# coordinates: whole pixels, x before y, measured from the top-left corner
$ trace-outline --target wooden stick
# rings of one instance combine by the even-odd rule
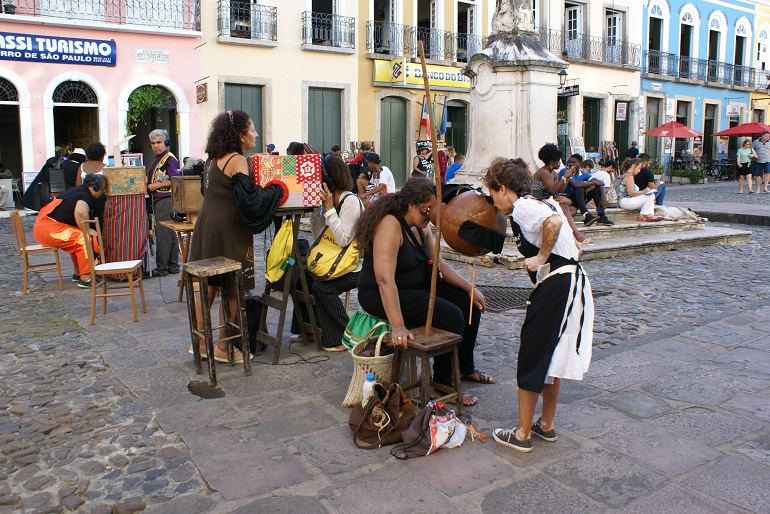
[[[429,303],[426,323],[425,328],[425,337],[430,337],[432,321],[435,303],[438,269],[442,224],[442,187],[438,165],[437,153],[438,149],[436,130],[434,123],[434,118],[433,105],[429,98],[431,98],[428,75],[425,60],[423,40],[419,40],[419,54],[421,62],[425,93],[428,106],[429,123],[431,128],[432,157],[434,164],[434,180],[436,187],[436,196],[437,200],[436,209],[436,236],[434,246]]]
[[[471,285],[470,298],[470,302],[469,317],[468,324],[471,325],[472,323],[472,319],[473,307],[475,287],[475,283],[476,263],[474,262],[472,269]]]

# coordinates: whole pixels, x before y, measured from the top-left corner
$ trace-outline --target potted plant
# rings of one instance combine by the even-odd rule
[[[3,12],[7,14],[15,14],[15,5],[12,0],[3,0]]]

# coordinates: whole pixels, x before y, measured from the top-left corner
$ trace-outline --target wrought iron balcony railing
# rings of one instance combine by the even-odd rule
[[[61,20],[105,22],[123,25],[133,25],[174,29],[200,31],[200,0],[14,0],[15,6],[14,15],[57,18]]]
[[[654,50],[645,51],[645,64],[642,72],[685,79],[696,80],[740,87],[747,87],[765,91],[768,84],[768,70],[759,70],[746,66],[735,65],[718,61],[701,59],[662,52]]]
[[[614,38],[605,38],[541,28],[539,34],[541,44],[552,53],[558,56],[565,56],[569,58],[583,59],[602,63],[625,65],[637,67],[641,67],[641,45],[631,43]]]
[[[218,0],[218,27],[220,36],[262,41],[277,41],[277,7],[227,0]]]
[[[303,44],[326,46],[355,49],[355,18],[325,13],[318,13],[306,11],[302,16],[303,25],[302,28],[302,38]]]
[[[418,41],[423,41],[426,58],[441,60],[450,60],[454,62],[467,62],[470,56],[481,51],[486,46],[487,38],[471,34],[446,32],[438,30],[403,25],[382,21],[369,20],[367,24],[367,51],[372,53],[385,54],[393,56],[400,56],[417,57],[419,53],[418,46]]]

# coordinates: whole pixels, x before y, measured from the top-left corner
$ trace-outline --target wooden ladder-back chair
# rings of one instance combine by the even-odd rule
[[[143,314],[147,312],[141,270],[142,260],[107,262],[104,256],[104,246],[98,220],[86,220],[80,223],[84,236],[87,255],[90,265],[91,287],[91,304],[90,325],[94,324],[95,318],[96,298],[103,298],[103,313],[107,314],[107,297],[122,296],[130,296],[134,322],[138,322],[138,315],[135,294],[135,286],[139,287],[142,309]],[[105,275],[116,275],[125,273],[128,277],[127,283],[120,282],[108,283]],[[91,238],[90,229],[95,230],[97,240],[99,263],[96,263],[93,243]],[[124,292],[113,292],[121,289],[128,289]],[[101,278],[101,283],[97,283],[97,278]],[[97,292],[101,286],[102,292]]]
[[[23,294],[27,294],[28,290],[28,274],[49,270],[56,270],[58,274],[59,289],[63,291],[63,284],[58,250],[60,248],[43,246],[39,244],[27,245],[26,238],[18,209],[10,212],[10,216],[15,237],[17,251],[22,256],[24,273],[23,282]],[[37,263],[30,263],[30,255],[52,253],[54,254],[55,262]]]

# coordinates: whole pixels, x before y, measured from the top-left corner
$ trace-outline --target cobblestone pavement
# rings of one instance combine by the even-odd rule
[[[185,303],[176,303],[176,285],[170,280],[147,280],[148,313],[133,324],[127,301],[111,300],[108,315],[97,314],[96,326],[88,326],[87,293],[68,281],[60,292],[52,274],[32,278],[30,294],[22,296],[18,257],[13,252],[10,222],[0,219],[0,314],[3,318],[0,357],[0,512],[133,512],[146,508],[157,513],[340,512],[485,512],[544,511],[703,512],[770,512],[770,321],[770,294],[766,261],[770,227],[752,227],[748,243],[656,253],[584,263],[595,290],[610,294],[596,298],[595,359],[584,382],[565,382],[557,416],[558,444],[537,442],[533,454],[521,455],[494,443],[465,443],[462,448],[407,462],[395,461],[386,449],[367,452],[353,448],[346,422],[349,410],[340,408],[352,369],[350,359],[340,354],[320,355],[311,347],[283,344],[282,366],[269,366],[270,353],[255,358],[253,376],[245,379],[241,368],[216,368],[226,398],[200,401],[185,390],[189,380],[203,380],[192,368]],[[509,425],[516,417],[515,363],[523,309],[483,315],[475,363],[498,380],[497,386],[463,384],[482,401],[469,412],[482,430]],[[670,201],[715,201],[737,185],[733,183],[670,187]],[[478,284],[530,286],[525,273],[478,267]],[[264,238],[254,240],[257,254],[264,253]],[[770,195],[752,195],[751,201],[770,202]],[[65,255],[64,276],[73,272]],[[471,267],[455,264],[468,277]],[[729,201],[748,200],[735,193]],[[373,480],[390,486],[373,487]]]
[[[738,203],[742,204],[770,206],[770,194],[745,194],[747,187],[744,183],[744,194],[738,194],[738,181],[719,181],[721,182],[698,185],[687,185],[667,184],[666,202],[695,202]]]

